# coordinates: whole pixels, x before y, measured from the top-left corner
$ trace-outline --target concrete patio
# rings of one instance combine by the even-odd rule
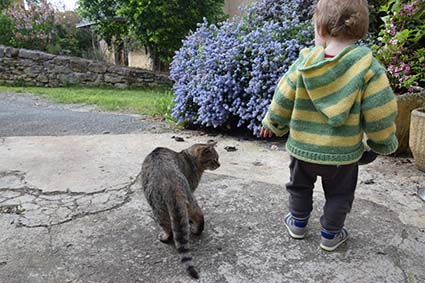
[[[171,132],[152,134],[46,137],[0,137],[0,282],[16,283],[91,282],[192,282],[181,266],[174,247],[157,242],[158,229],[153,222],[150,209],[134,181],[145,156],[157,146],[166,146],[178,151],[196,142],[205,142],[211,139],[218,140],[217,148],[222,166],[216,171],[205,173],[196,194],[205,214],[206,226],[203,236],[192,240],[194,262],[200,273],[200,282],[425,282],[425,204],[416,194],[418,188],[425,186],[425,173],[417,170],[411,158],[380,157],[372,164],[361,167],[358,189],[352,212],[345,223],[352,238],[332,254],[320,250],[319,218],[325,200],[318,181],[314,196],[315,205],[306,239],[301,241],[291,240],[282,224],[282,218],[287,211],[287,194],[283,186],[289,179],[288,165],[289,157],[280,141],[252,141],[220,136],[213,137],[192,132]],[[175,134],[183,137],[185,142],[177,142],[172,138]],[[231,152],[225,151],[225,146],[234,146],[238,150]]]

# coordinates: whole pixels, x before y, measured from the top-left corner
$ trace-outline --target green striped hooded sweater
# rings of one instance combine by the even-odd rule
[[[372,55],[369,48],[350,45],[333,58],[325,58],[324,48],[319,46],[312,49],[307,48],[301,51],[300,56],[280,80],[276,89],[270,106],[262,122],[264,128],[270,130],[279,137],[290,131],[286,145],[287,151],[296,158],[312,163],[337,165],[350,164],[359,160],[364,150],[363,136],[366,132],[368,146],[377,153],[386,155],[394,152],[399,145],[396,137],[394,120],[397,113],[397,106],[393,92],[389,85],[384,69]]]

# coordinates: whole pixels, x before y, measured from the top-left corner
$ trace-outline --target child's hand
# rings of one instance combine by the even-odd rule
[[[270,138],[273,137],[274,133],[270,130],[266,129],[267,128],[262,127],[260,131],[260,137],[263,138],[268,138],[266,137]]]
[[[358,162],[359,165],[363,165],[368,164],[372,162],[376,159],[378,155],[374,151],[370,150],[366,150],[368,151],[364,151],[362,156],[360,160]]]

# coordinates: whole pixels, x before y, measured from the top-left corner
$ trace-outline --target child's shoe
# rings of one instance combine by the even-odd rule
[[[309,217],[303,218],[298,218],[294,217],[291,213],[288,213],[284,219],[284,223],[287,229],[290,236],[295,239],[302,239],[305,237],[306,229],[307,231],[306,226],[307,226]]]
[[[333,251],[339,246],[347,240],[349,236],[347,231],[344,227],[339,232],[335,233],[329,232],[325,230],[321,230],[321,240],[320,247],[324,250],[329,252]]]

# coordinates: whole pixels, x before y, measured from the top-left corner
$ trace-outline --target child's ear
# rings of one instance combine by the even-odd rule
[[[324,37],[323,27],[319,26],[316,24],[315,25],[315,26],[317,33],[320,37]]]

